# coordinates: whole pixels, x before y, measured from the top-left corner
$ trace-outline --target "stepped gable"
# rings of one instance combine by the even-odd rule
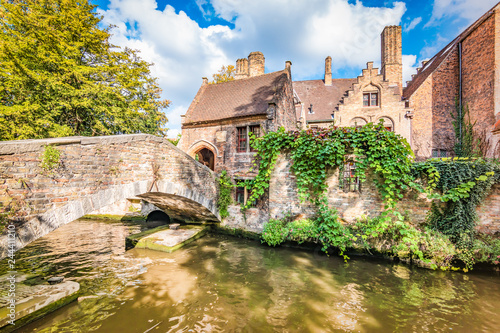
[[[332,79],[332,83],[330,86],[326,85],[323,80],[294,81],[293,84],[294,89],[302,102],[304,106],[307,120],[331,120],[332,113],[337,110],[338,105],[341,103],[348,90],[352,89],[353,84],[357,82],[357,79]],[[309,113],[309,109],[312,103],[313,113]]]
[[[412,79],[412,80],[408,82],[407,87],[403,91],[403,99],[408,99],[424,82],[434,70],[436,70],[440,65],[452,52],[456,52],[459,43],[463,41],[469,35],[479,26],[487,19],[493,14],[496,6],[487,12],[475,22],[467,28],[451,42],[426,63],[425,64]]]
[[[267,115],[268,104],[273,101],[276,93],[287,81],[288,75],[286,70],[275,72],[247,78],[215,84],[203,84],[200,88],[195,98],[186,113],[185,124],[191,123],[199,123],[215,121],[226,119],[258,115]]]

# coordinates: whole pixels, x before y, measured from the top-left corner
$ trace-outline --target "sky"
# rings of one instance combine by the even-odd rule
[[[211,78],[223,65],[234,65],[237,58],[246,58],[251,51],[262,51],[265,57],[266,73],[284,69],[286,60],[292,61],[292,80],[322,79],[324,74],[324,58],[332,56],[332,73],[334,78],[353,78],[359,76],[368,61],[373,61],[376,68],[380,66],[380,34],[386,25],[401,25],[403,45],[403,82],[409,80],[422,60],[429,59],[450,42],[463,30],[496,4],[498,0],[408,0],[404,1],[382,0],[165,0],[89,0],[98,6],[95,11],[103,17],[101,24],[105,27],[112,25],[112,43],[121,47],[129,47],[140,51],[141,58],[154,64],[151,69],[163,91],[163,97],[172,102],[165,112],[169,120],[168,126],[168,137],[174,137],[180,132],[182,115],[186,112],[202,82],[202,77]]]

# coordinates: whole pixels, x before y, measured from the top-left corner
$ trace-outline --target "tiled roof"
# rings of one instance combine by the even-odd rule
[[[206,122],[255,115],[265,115],[268,108],[268,103],[272,101],[276,91],[287,81],[287,71],[283,70],[267,74],[216,84],[207,84],[201,86],[195,98],[187,111],[184,124],[191,123]]]
[[[294,81],[293,84],[294,89],[301,100],[304,104],[306,120],[330,120],[332,114],[348,90],[352,89],[352,86],[358,79],[332,79],[332,86],[325,86],[324,81],[320,80]],[[310,114],[309,110],[312,103],[312,110],[314,113]]]
[[[495,8],[498,4],[487,12],[481,17],[466,29],[444,48],[439,52],[425,64],[417,75],[409,82],[407,86],[403,91],[403,99],[408,99],[420,86],[429,76],[433,72],[437,69],[442,62],[453,52],[457,52],[457,45],[465,39],[479,26],[494,13]]]

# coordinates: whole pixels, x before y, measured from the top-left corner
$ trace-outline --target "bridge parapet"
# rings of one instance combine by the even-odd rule
[[[57,228],[95,210],[120,200],[136,196],[140,196],[147,200],[154,197],[157,203],[161,196],[167,198],[162,206],[175,205],[176,199],[183,199],[184,210],[174,206],[177,215],[215,221],[220,220],[216,205],[218,188],[215,174],[208,168],[199,163],[165,139],[145,134],[95,137],[75,137],[33,140],[8,141],[0,143],[0,203],[8,217],[15,217],[19,248]],[[60,162],[58,167],[46,173],[40,166],[43,151],[47,145],[55,146],[60,152]],[[0,237],[0,257],[4,257],[7,244],[7,237],[3,233]]]

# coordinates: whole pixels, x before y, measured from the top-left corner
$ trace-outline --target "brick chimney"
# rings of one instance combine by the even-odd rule
[[[325,65],[324,82],[326,86],[331,86],[332,84],[332,70],[331,72],[332,64],[332,59],[329,55],[325,60]]]
[[[398,85],[400,93],[402,93],[402,45],[401,26],[386,26],[381,35],[381,73],[384,77],[384,80],[392,84]]]
[[[265,70],[265,60],[264,55],[260,52],[253,52],[249,54],[248,59],[248,64],[249,70],[248,72],[250,77],[256,76],[264,74]]]
[[[249,76],[249,72],[248,59],[244,58],[243,58],[236,60],[235,79],[247,78]]]

